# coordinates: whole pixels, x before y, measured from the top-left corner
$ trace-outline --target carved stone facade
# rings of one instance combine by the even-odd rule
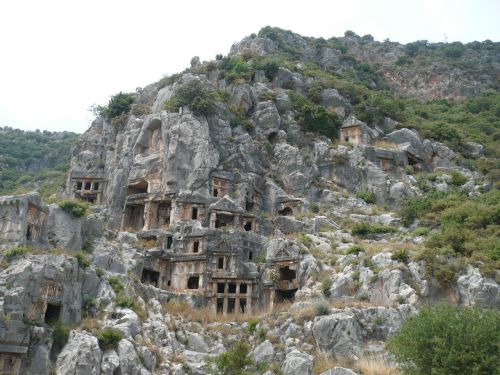
[[[18,196],[8,196],[0,197],[0,248],[5,247],[11,247],[20,244],[32,244],[40,242],[42,239],[45,219],[47,215],[48,211],[46,207],[42,205],[39,195],[35,193]]]

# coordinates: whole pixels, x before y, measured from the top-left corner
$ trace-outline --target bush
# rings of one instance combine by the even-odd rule
[[[331,293],[332,281],[332,279],[328,277],[326,277],[322,280],[321,285],[322,292],[325,297],[329,297]]]
[[[354,245],[350,247],[349,247],[346,252],[347,255],[352,254],[359,254],[359,253],[364,251],[364,249],[358,245]]]
[[[257,325],[260,323],[260,319],[254,318],[250,318],[248,321],[248,325],[247,329],[249,333],[254,333],[256,330]]]
[[[104,110],[104,114],[108,119],[112,119],[116,117],[129,112],[132,104],[135,98],[135,94],[127,93],[120,92],[110,98],[108,105]]]
[[[51,336],[53,343],[53,349],[60,351],[66,344],[68,340],[69,334],[70,331],[68,327],[59,322],[55,322],[52,329]]]
[[[318,301],[313,304],[314,311],[316,316],[328,315],[330,312],[330,307],[328,303],[324,301]]]
[[[334,112],[330,112],[320,105],[314,103],[305,97],[290,91],[290,96],[292,103],[293,110],[295,111],[297,121],[304,129],[306,131],[316,132],[326,136],[331,139],[336,139],[338,136],[338,130],[341,125],[340,117]]]
[[[180,107],[188,106],[195,116],[202,116],[200,115],[208,116],[215,113],[216,106],[215,106],[217,98],[216,94],[213,90],[209,90],[200,80],[194,79],[178,88],[177,90],[170,100],[165,103],[165,109],[172,111],[178,111]]]
[[[403,263],[407,263],[409,259],[408,249],[401,249],[399,250],[397,250],[392,254],[391,259],[394,260],[399,261]]]
[[[304,234],[302,234],[301,236],[300,234],[299,240],[302,244],[309,248],[312,244],[312,240],[311,239],[308,235]]]
[[[241,342],[237,342],[232,348],[214,358],[207,358],[207,369],[209,374],[218,375],[241,375],[245,374],[245,368],[250,366],[254,363],[248,356],[250,348],[248,344]]]
[[[461,186],[467,182],[467,178],[463,175],[460,173],[456,171],[452,171],[451,173],[451,177],[450,184],[454,186]]]
[[[363,236],[362,237],[379,234],[388,233],[392,233],[398,231],[394,227],[386,225],[380,224],[372,224],[363,222],[361,223],[356,223],[353,227],[351,231],[353,235]]]
[[[221,66],[221,77],[225,79],[229,83],[233,82],[238,83],[241,81],[246,82],[250,80],[252,76],[253,70],[249,64],[241,57],[237,56],[238,57],[229,57],[223,58]]]
[[[116,299],[116,305],[120,307],[133,309],[135,305],[135,302],[133,297],[129,297],[124,295],[118,295]]]
[[[84,217],[87,214],[89,205],[83,202],[67,200],[59,203],[59,207],[65,211],[71,214],[73,217],[78,218]]]
[[[116,294],[123,292],[124,288],[124,287],[119,277],[115,276],[112,276],[108,278],[108,281],[110,285]]]
[[[123,337],[122,331],[108,327],[103,329],[96,332],[96,336],[98,340],[100,348],[104,351],[110,349],[116,349],[119,342]]]
[[[320,209],[319,205],[316,203],[311,203],[309,207],[309,208],[311,211],[311,212],[316,214],[319,213]]]
[[[356,198],[364,200],[367,204],[375,204],[376,202],[376,197],[374,193],[373,192],[363,191],[358,191],[355,196],[356,196]]]
[[[390,352],[395,355],[398,362],[406,374],[421,375],[434,374],[438,375],[459,374],[497,374],[500,367],[500,335],[500,312],[493,310],[487,310],[455,307],[444,305],[440,305],[433,307],[424,307],[416,316],[409,319],[403,324],[398,334],[391,338],[387,346]]]
[[[77,259],[79,267],[86,268],[90,266],[90,262],[86,257],[85,255],[81,253],[77,253],[75,256],[76,260]]]
[[[30,248],[24,245],[18,245],[18,246],[8,249],[4,254],[5,259],[6,257],[7,262],[11,262],[14,258],[18,257],[23,256],[29,253],[31,250]]]

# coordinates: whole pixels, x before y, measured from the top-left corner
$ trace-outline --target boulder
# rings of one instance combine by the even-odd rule
[[[71,250],[80,250],[82,246],[81,230],[82,228],[82,219],[75,217],[61,208],[56,204],[49,205],[49,213],[47,219],[47,233],[48,241],[53,247]]]
[[[500,307],[500,289],[498,284],[492,279],[484,277],[477,268],[468,265],[467,274],[460,276],[457,281],[457,291],[459,303],[466,306],[475,306],[475,305],[487,307],[498,308]]]
[[[251,354],[253,359],[255,363],[270,363],[273,361],[274,355],[274,350],[273,346],[269,340],[266,340],[255,348]]]
[[[68,342],[57,358],[56,365],[56,375],[80,375],[97,374],[100,372],[101,364],[101,357],[102,353],[99,347],[97,338],[85,331],[80,332],[74,330],[70,332]]]
[[[137,375],[142,375],[149,374],[149,371],[146,370],[142,364],[138,355],[135,350],[134,346],[131,342],[126,339],[122,339],[118,344],[118,353],[120,365],[121,372],[122,374]]]
[[[111,350],[107,350],[102,354],[101,365],[101,371],[100,375],[114,375],[116,370],[120,367],[120,362],[119,357],[115,350],[109,349]]]
[[[203,337],[203,336],[198,333],[187,332],[187,348],[190,350],[197,352],[207,353],[209,350],[209,348]]]
[[[327,352],[336,357],[340,357],[356,359],[361,355],[362,334],[362,329],[357,320],[351,316],[344,313],[334,313],[334,314],[318,318],[314,322],[312,329],[313,336],[319,349]]]
[[[293,349],[287,354],[282,367],[284,375],[309,375],[312,373],[313,363],[313,357],[310,355],[301,352],[295,349]]]

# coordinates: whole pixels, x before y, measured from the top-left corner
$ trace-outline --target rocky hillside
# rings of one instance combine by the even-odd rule
[[[57,203],[46,205],[37,193],[0,197],[0,247],[2,251],[0,279],[0,357],[4,373],[69,374],[200,374],[369,375],[402,373],[385,343],[424,305],[443,301],[461,306],[500,309],[500,247],[500,194],[498,188],[499,97],[494,70],[498,71],[498,43],[432,45],[422,42],[404,46],[387,41],[382,43],[347,32],[343,38],[313,39],[275,28],[266,28],[232,46],[229,54],[204,63],[194,56],[189,69],[133,92],[114,95],[74,148],[64,191]],[[464,65],[464,60],[474,65],[475,72]]]
[[[6,194],[26,192],[36,189],[40,191],[43,196],[48,196],[60,190],[63,183],[65,174],[68,170],[71,154],[71,150],[78,138],[77,134],[69,132],[57,132],[39,131],[29,132],[5,127],[0,129],[0,194]]]

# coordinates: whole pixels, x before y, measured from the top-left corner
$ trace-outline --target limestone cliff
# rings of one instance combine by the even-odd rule
[[[400,45],[350,35],[324,42],[280,30],[267,29],[232,46],[229,56],[202,63],[194,57],[189,70],[128,94],[132,104],[111,117],[105,108],[74,148],[63,197],[72,201],[45,205],[37,193],[0,197],[0,243],[2,266],[0,279],[0,372],[11,374],[206,374],[211,360],[242,340],[250,344],[251,373],[289,375],[319,373],[321,356],[348,361],[361,372],[361,358],[375,358],[390,370],[394,367],[382,344],[424,303],[443,299],[462,306],[500,307],[498,270],[482,267],[485,257],[464,264],[446,253],[422,256],[437,226],[430,215],[423,224],[394,213],[406,199],[432,192],[459,191],[459,196],[480,199],[492,188],[479,169],[468,168],[463,159],[464,147],[452,148],[387,115],[362,122],[355,94],[347,95],[344,86],[325,73],[330,65],[339,74],[353,68],[359,76],[364,69],[344,55],[347,51],[361,61],[380,62],[383,75],[373,74],[373,86],[389,84],[399,94],[432,97],[475,95],[493,83],[486,72],[476,82],[465,76],[461,82],[451,78],[432,85],[424,79],[421,87],[415,87],[394,63],[405,53]],[[485,151],[479,143],[469,143],[469,157],[480,157]],[[355,374],[350,369],[332,368],[324,374]],[[312,76],[310,62],[325,70]],[[64,335],[64,324],[72,330]]]

